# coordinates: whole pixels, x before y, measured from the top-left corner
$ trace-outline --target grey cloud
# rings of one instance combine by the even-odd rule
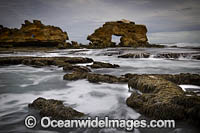
[[[149,40],[152,43],[200,43],[199,37],[200,33],[200,31],[181,31],[177,32],[162,32],[152,33],[148,34]]]
[[[113,21],[121,19],[128,19],[134,21],[138,23],[147,25],[148,29],[148,33],[165,32],[191,31],[196,30],[200,30],[200,16],[199,18],[200,10],[199,6],[200,2],[197,0],[123,0],[125,1],[119,0],[33,0],[0,0],[0,18],[1,16],[0,24],[11,27],[19,27],[23,20],[28,19],[38,19],[42,20],[46,24],[55,25],[60,27],[69,33],[71,39],[79,41],[86,42],[87,35],[92,33],[95,29],[102,25],[106,21]]]

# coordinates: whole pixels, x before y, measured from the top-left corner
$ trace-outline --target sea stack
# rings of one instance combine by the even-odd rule
[[[0,46],[2,47],[7,45],[16,46],[48,46],[46,47],[52,46],[56,46],[61,43],[63,43],[67,40],[69,39],[67,33],[62,31],[59,27],[58,27],[47,25],[42,24],[42,22],[38,20],[33,20],[33,22],[31,22],[27,20],[25,20],[20,29],[12,29],[1,26],[0,29]]]

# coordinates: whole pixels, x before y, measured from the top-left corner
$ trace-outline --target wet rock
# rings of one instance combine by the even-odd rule
[[[114,42],[111,42],[112,38],[112,35],[121,36],[120,41],[121,41],[119,45],[120,46],[125,46],[140,47],[147,46],[149,45],[147,41],[148,41],[146,34],[147,33],[147,29],[145,25],[138,25],[133,22],[127,23],[123,21],[118,21],[114,22],[107,22],[101,27],[95,30],[95,32],[87,37],[87,39],[91,41],[90,46],[94,48],[99,48],[112,47],[116,46]]]
[[[91,72],[91,70],[85,66],[77,66],[73,68],[73,71],[86,72]]]
[[[65,43],[59,43],[57,47],[59,48],[57,49],[63,49],[72,48],[72,47],[71,43],[67,42],[63,42]]]
[[[196,96],[192,96],[190,97],[186,96],[182,89],[176,84],[157,75],[138,75],[134,74],[136,75],[132,75],[132,77],[128,82],[128,86],[132,88],[136,89],[143,93],[135,93],[137,92],[132,93],[130,97],[126,100],[127,105],[139,111],[140,112],[156,119],[167,119],[182,120],[186,120],[191,121],[196,123],[200,116],[199,114],[200,110],[199,105],[200,107],[200,98]],[[126,75],[129,76],[130,78],[130,75]]]
[[[192,59],[200,60],[200,55],[194,55],[193,54]]]
[[[163,74],[157,75],[163,78],[179,85],[182,84],[195,85],[199,85],[200,87],[200,81],[199,83],[200,79],[200,75],[198,74],[182,73],[181,74],[177,74],[173,75],[169,74]]]
[[[0,51],[0,54],[13,54],[15,52],[13,51]]]
[[[96,83],[102,82],[107,83],[124,83],[129,81],[124,77],[122,75],[121,77],[117,77],[112,75],[104,74],[97,74],[85,72],[75,71],[74,71],[71,73],[65,74],[63,78],[65,80],[72,80],[87,79],[89,82]]]
[[[112,75],[102,74],[91,74],[91,73],[87,75],[87,79],[89,82],[96,83],[100,82],[111,83],[121,83],[119,82],[123,83],[121,82],[127,82],[127,80],[125,78],[121,77],[117,77]]]
[[[63,68],[64,71],[69,71],[70,70],[82,72],[91,72],[91,70],[85,66],[78,66],[67,63]]]
[[[129,53],[127,54],[118,56],[118,58],[149,58],[150,57],[150,53]]]
[[[65,59],[65,62],[73,64],[80,63],[89,63],[93,62],[93,59],[89,58],[77,57],[69,57]]]
[[[41,58],[39,57],[37,58],[28,58],[23,60],[22,63],[22,64],[26,65],[39,66],[45,66],[54,65],[54,61],[53,58],[47,58],[49,57],[45,58]]]
[[[128,86],[139,90],[143,93],[149,93],[158,92],[163,88],[167,90],[169,90],[173,93],[172,91],[178,92],[182,92],[182,89],[176,85],[176,84],[162,78],[157,76],[151,75],[136,75],[130,79],[128,83]]]
[[[93,60],[89,58],[77,57],[0,57],[0,65],[15,65],[20,64],[36,66],[44,66],[55,65],[61,67],[66,66],[67,69],[67,66],[70,67],[70,63],[89,63],[93,61]],[[80,66],[79,68],[81,69]]]
[[[194,85],[200,85],[200,75],[198,74],[185,73],[181,73],[179,74],[142,74],[145,76],[154,76],[166,79],[167,80],[179,85],[183,84]],[[128,74],[123,75],[128,79],[134,78],[141,75],[136,74],[132,74],[128,73]]]
[[[90,66],[92,68],[114,68],[121,67],[119,65],[115,64],[106,63],[102,62],[95,62],[97,61],[93,62],[93,64],[91,65],[87,65]]]
[[[79,43],[75,41],[71,41],[72,47],[75,48],[80,48],[80,47]]]
[[[58,27],[46,25],[42,24],[41,21],[37,20],[34,20],[33,23],[28,21],[29,20],[25,20],[25,24],[22,24],[21,28],[19,29],[11,29],[4,27],[0,29],[0,46],[10,44],[13,46],[19,47],[20,46],[42,46],[49,47],[56,46],[61,43],[61,44],[68,40],[68,36],[66,32],[64,32]]]
[[[185,58],[191,55],[191,53],[160,53],[156,55],[155,58],[175,58],[173,59],[181,58],[181,57]]]
[[[0,64],[1,66],[6,65],[15,65],[22,64],[22,61],[27,57],[0,57]]]
[[[74,69],[74,65],[70,64],[71,63],[66,63],[64,67],[63,65],[63,70],[65,71],[69,71]]]
[[[63,102],[58,100],[51,99],[47,99],[39,97],[38,99],[37,97],[37,99],[32,102],[34,103],[29,104],[29,107],[39,110],[41,116],[49,116],[55,119],[71,119],[84,116],[84,113],[82,113],[73,109],[70,107],[68,107],[64,106]]]
[[[87,78],[88,73],[78,71],[74,71],[71,73],[65,74],[63,78],[65,80],[76,80],[83,79]]]

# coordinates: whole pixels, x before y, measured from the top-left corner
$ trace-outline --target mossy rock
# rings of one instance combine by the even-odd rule
[[[40,97],[39,97],[30,104],[29,103],[29,107],[39,110],[41,116],[49,116],[55,119],[71,119],[79,117],[83,117],[85,114],[81,112],[75,110],[70,107],[68,107],[64,106],[63,102],[58,100],[51,99],[47,99]]]

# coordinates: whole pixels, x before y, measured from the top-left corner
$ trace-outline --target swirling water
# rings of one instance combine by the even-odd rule
[[[25,117],[30,114],[38,115],[37,111],[28,108],[28,104],[37,98],[40,97],[63,100],[65,105],[70,106],[77,110],[85,113],[91,116],[98,116],[102,117],[107,116],[114,119],[149,119],[127,106],[125,100],[130,95],[127,84],[112,84],[104,83],[96,84],[90,83],[86,80],[68,81],[63,80],[63,75],[67,72],[63,72],[62,68],[51,66],[38,68],[22,65],[14,65],[10,66],[0,66],[0,132],[4,133],[9,132],[69,132],[67,131],[75,132],[125,132],[127,131],[116,129],[49,129],[44,129],[40,127],[37,127],[32,130],[25,127],[24,122]],[[79,49],[57,50],[50,52],[18,52],[10,54],[1,54],[0,57],[11,56],[26,56],[49,57],[71,56],[72,57],[87,57],[92,58],[96,61],[102,61],[121,65],[120,68],[112,69],[97,69],[92,71],[96,73],[103,73],[115,75],[121,75],[127,73],[160,73],[164,74],[171,73],[169,74],[182,73],[196,73],[200,74],[200,61],[189,57],[183,58],[173,59],[153,58],[158,53],[168,52],[191,53],[195,53],[199,54],[200,50],[189,48],[141,48],[137,49],[127,48],[110,48],[108,49]],[[171,129],[135,129],[134,132],[186,132],[190,133],[199,131],[199,128],[183,121],[176,123],[178,127]],[[131,58],[126,59],[122,58],[117,58],[118,54],[135,53],[138,52],[147,52],[153,55],[148,58],[139,58],[135,59]],[[86,64],[78,64],[81,65],[88,65]]]

